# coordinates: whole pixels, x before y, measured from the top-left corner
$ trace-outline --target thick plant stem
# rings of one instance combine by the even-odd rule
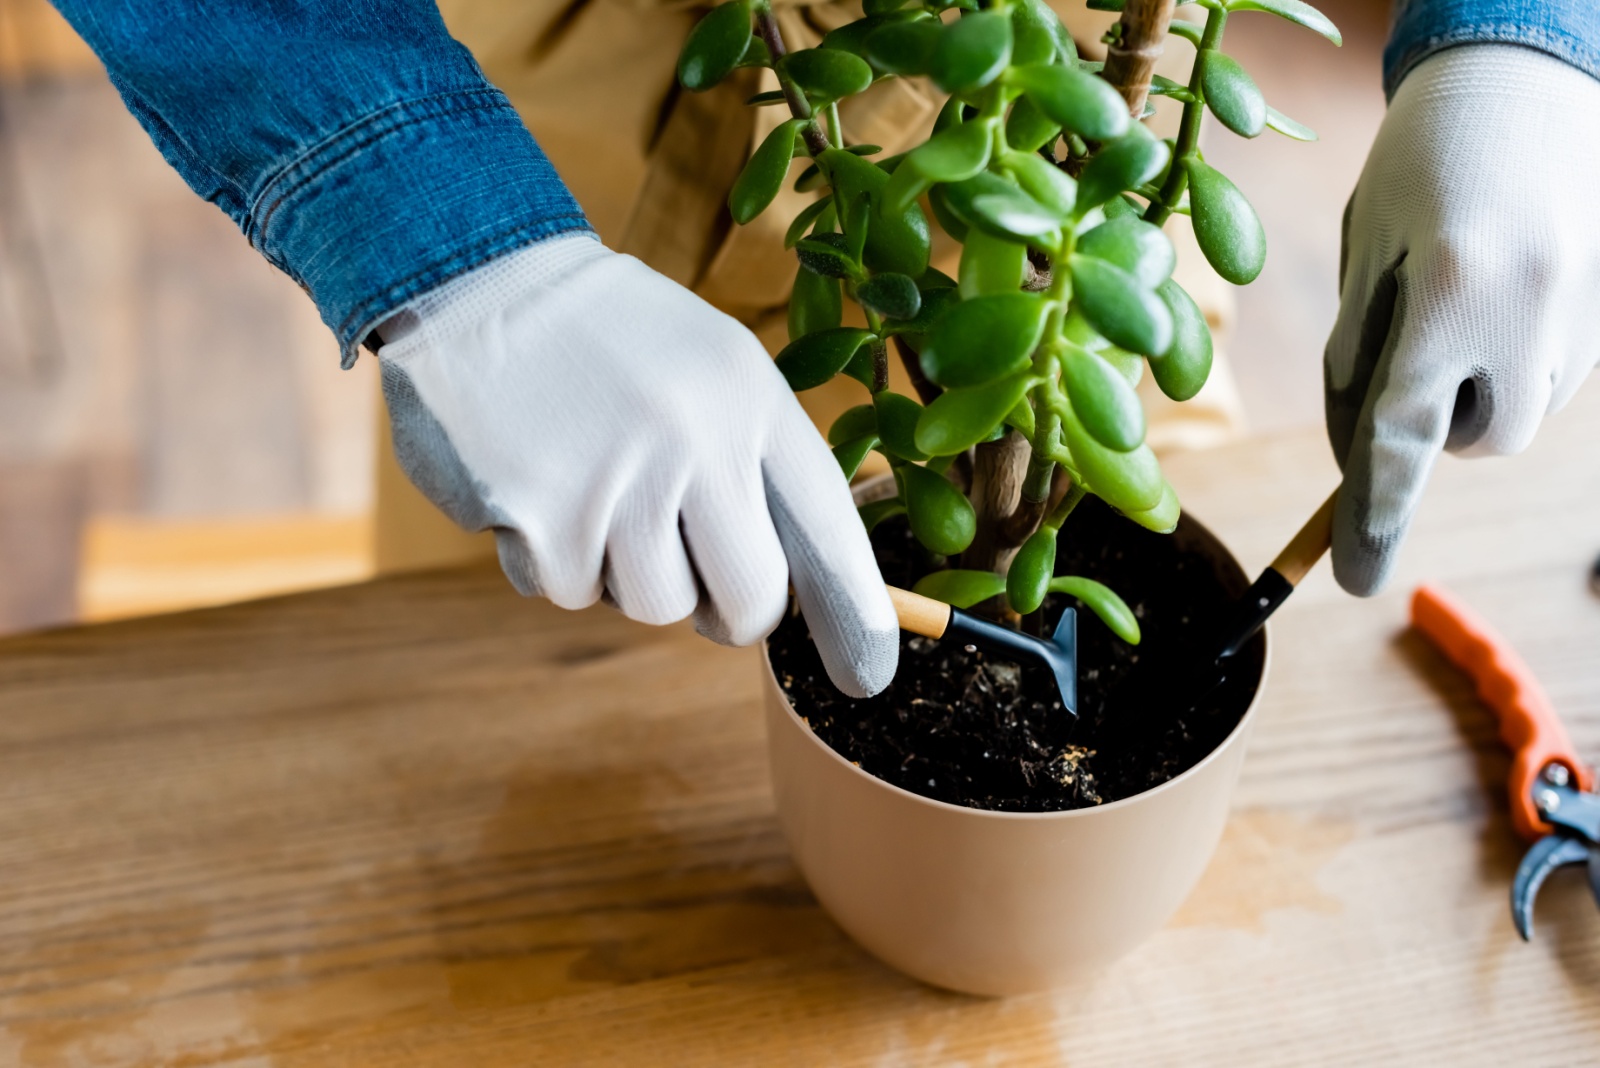
[[[757,10],[755,18],[757,29],[770,54],[778,80],[791,114],[796,119],[807,120],[801,131],[809,154],[814,158],[831,146],[826,133],[817,121],[803,92],[793,81],[778,70],[778,61],[788,52],[775,16],[770,8],[763,5]]]
[[[1175,5],[1174,0],[1126,0],[1115,41],[1109,44],[1102,76],[1114,86],[1126,101],[1131,115],[1137,120],[1143,115],[1156,61],[1160,57]]]
[[[1006,537],[1008,520],[1018,510],[1028,465],[1031,447],[1026,437],[1009,427],[999,440],[978,444],[974,451],[973,476],[970,496],[976,513],[976,532],[973,542],[962,555],[961,566],[967,569],[992,571],[1004,575],[1021,542]],[[1020,624],[1020,617],[1011,610],[1003,596],[978,608],[982,612],[1014,627]]]

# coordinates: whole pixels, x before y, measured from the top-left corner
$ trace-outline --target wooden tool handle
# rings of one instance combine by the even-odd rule
[[[929,638],[937,639],[943,636],[950,620],[952,610],[951,605],[889,585],[887,590],[894,605],[901,629]]]
[[[1296,586],[1329,549],[1331,542],[1332,519],[1338,492],[1336,488],[1272,562],[1271,567],[1286,579],[1291,586]]]

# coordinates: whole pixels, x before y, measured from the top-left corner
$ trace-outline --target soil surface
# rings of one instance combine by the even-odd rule
[[[1145,531],[1091,497],[1082,503],[1063,529],[1056,572],[1101,580],[1122,595],[1140,620],[1143,642],[1136,648],[1120,640],[1079,604],[1079,718],[1064,712],[1048,672],[958,645],[902,634],[899,672],[883,694],[862,701],[846,697],[830,685],[803,619],[792,612],[770,638],[770,656],[779,682],[800,715],[830,747],[877,777],[925,797],[972,807],[1008,811],[1053,811],[1094,806],[1148,790],[1194,766],[1227,737],[1247,709],[1260,675],[1263,646],[1259,638],[1241,654],[1221,685],[1194,702],[1194,678],[1186,671],[1200,651],[1214,646],[1218,619],[1243,585],[1203,551],[1193,528],[1164,536]],[[939,564],[912,538],[903,518],[884,523],[872,535],[886,582],[907,588]],[[1046,634],[1073,599],[1053,594],[1042,608]]]

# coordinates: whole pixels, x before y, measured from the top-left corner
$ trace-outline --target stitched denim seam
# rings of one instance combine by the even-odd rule
[[[1485,43],[1518,45],[1546,53],[1596,77],[1600,77],[1600,47],[1579,42],[1541,27],[1509,22],[1487,22],[1452,27],[1446,32],[1429,36],[1412,45],[1396,62],[1385,84],[1386,97],[1391,98],[1402,81],[1417,65],[1437,52],[1458,45]]]
[[[281,206],[290,201],[301,191],[353,156],[391,135],[432,120],[475,111],[488,114],[503,111],[516,114],[502,93],[493,89],[472,89],[402,100],[371,113],[348,125],[304,152],[268,179],[255,201],[246,232],[251,243],[266,254],[266,234],[273,217]],[[381,122],[381,129],[367,129]]]
[[[427,278],[429,288],[441,285],[499,256],[567,232],[593,232],[585,216],[580,212],[546,217],[531,223],[525,223],[459,250],[445,261],[431,264],[388,286],[384,292],[361,301],[341,322],[338,333],[342,351],[341,367],[347,369],[355,364],[361,338],[383,316],[417,293],[417,284]]]

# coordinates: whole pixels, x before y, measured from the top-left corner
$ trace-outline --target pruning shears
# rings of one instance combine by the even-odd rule
[[[1512,821],[1519,834],[1532,843],[1518,867],[1511,890],[1512,918],[1523,940],[1531,940],[1534,897],[1547,877],[1559,867],[1586,863],[1591,892],[1600,906],[1600,795],[1595,794],[1595,771],[1580,760],[1556,711],[1529,668],[1508,643],[1474,613],[1442,588],[1427,585],[1417,588],[1411,603],[1411,623],[1475,681],[1479,696],[1492,708],[1499,722],[1500,736],[1514,754],[1508,784]]]

